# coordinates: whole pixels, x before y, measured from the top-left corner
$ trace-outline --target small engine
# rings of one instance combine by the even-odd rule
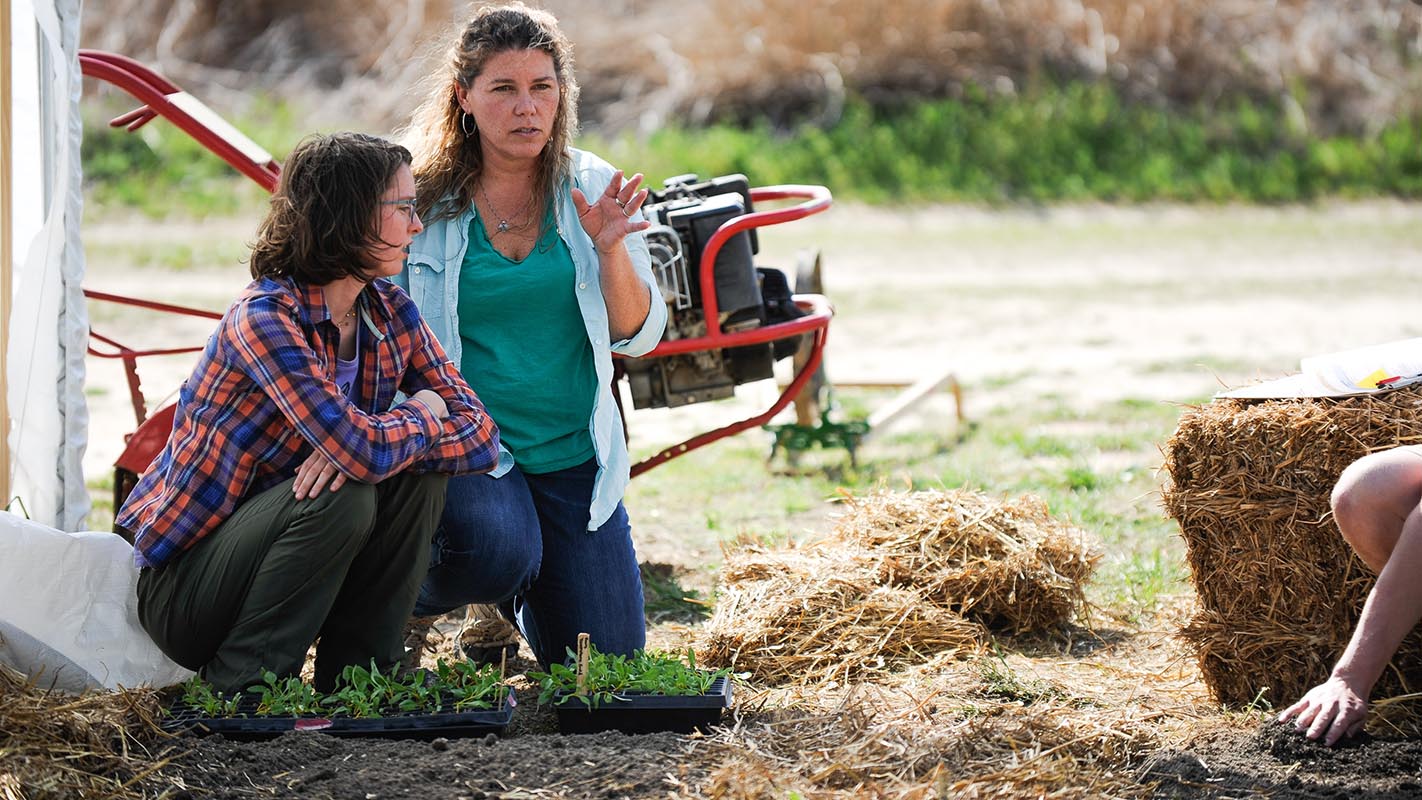
[[[668,322],[663,341],[700,337],[707,333],[699,276],[703,247],[725,221],[753,211],[749,182],[744,175],[731,175],[700,182],[694,174],[667,179],[664,189],[651,192],[642,212],[654,225],[645,232],[651,256],[652,267],[668,309]],[[798,339],[652,358],[632,358],[623,360],[635,408],[674,407],[733,396],[735,385],[773,377],[773,361],[795,352]],[[759,248],[755,229],[733,235],[718,252],[713,273],[720,330],[731,334],[804,315],[790,300],[789,284],[780,270],[755,268],[753,257]]]

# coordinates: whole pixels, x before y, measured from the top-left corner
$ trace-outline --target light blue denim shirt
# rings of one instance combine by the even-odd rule
[[[595,246],[579,224],[569,185],[559,186],[554,201],[557,228],[575,263],[575,292],[594,357],[598,389],[589,426],[599,468],[591,500],[589,530],[596,530],[612,515],[623,496],[629,479],[630,463],[621,418],[612,391],[612,352],[638,357],[658,345],[666,323],[667,312],[651,270],[646,240],[640,232],[628,236],[625,242],[637,274],[651,293],[650,311],[640,330],[628,339],[610,342],[608,313],[600,286],[600,268]],[[468,228],[476,213],[472,205],[453,217],[432,222],[412,243],[405,269],[392,280],[410,294],[456,367],[462,363],[462,344],[457,313],[459,274],[468,244]],[[573,182],[591,201],[605,190],[615,170],[606,160],[585,151],[570,149]],[[497,478],[507,473],[514,463],[511,455],[501,447],[499,466],[490,474]],[[639,211],[633,218],[643,219]]]

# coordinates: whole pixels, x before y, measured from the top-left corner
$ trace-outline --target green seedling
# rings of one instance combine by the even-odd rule
[[[480,666],[468,661],[458,661],[448,664],[440,660],[436,666],[436,681],[454,700],[454,708],[459,711],[493,707],[503,704],[506,688],[499,670],[491,664]]]
[[[297,676],[291,676],[280,680],[273,671],[268,670],[263,672],[263,683],[248,688],[248,693],[256,696],[256,712],[258,716],[297,716],[319,712],[321,708],[321,696],[314,688],[306,684]]]
[[[575,700],[591,708],[624,699],[626,694],[656,694],[672,696],[704,695],[716,680],[730,674],[730,669],[707,671],[696,668],[694,651],[688,648],[684,661],[682,655],[653,651],[637,651],[631,657],[615,654],[606,654],[589,645],[584,692],[580,693],[577,669],[565,664],[552,664],[547,672],[529,672],[529,678],[540,683],[539,703],[565,704]],[[568,654],[570,661],[577,661],[576,653],[570,648]]]
[[[255,715],[261,717],[288,717],[322,715],[374,718],[399,713],[440,713],[450,706],[456,711],[497,708],[504,703],[507,689],[499,670],[491,666],[481,667],[462,661],[451,664],[440,660],[433,671],[383,672],[372,662],[368,668],[351,665],[344,669],[333,692],[324,695],[295,676],[280,678],[272,671],[264,671],[261,683],[228,697],[214,691],[211,684],[196,676],[185,684],[178,704],[210,718],[239,716],[243,701],[250,701]]]
[[[199,712],[208,717],[232,717],[240,715],[239,707],[243,697],[239,691],[229,697],[215,691],[210,683],[195,675],[184,684],[184,691],[181,701],[187,707]]]

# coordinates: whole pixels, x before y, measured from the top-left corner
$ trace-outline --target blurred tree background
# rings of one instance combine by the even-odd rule
[[[876,201],[1293,201],[1333,195],[1422,195],[1422,8],[1408,0],[962,0],[715,0],[685,4],[622,0],[593,4],[568,1],[539,3],[556,14],[575,44],[586,140],[619,162],[657,178],[683,172],[747,172],[756,183],[824,182],[841,195]],[[471,4],[449,0],[245,0],[89,0],[85,7],[83,46],[120,52],[147,62],[227,116],[279,156],[308,131],[350,126],[389,134],[399,127],[422,93],[421,79],[440,58]],[[85,154],[108,165],[92,175],[115,198],[126,173],[162,174],[165,155],[147,155],[165,134],[155,131],[133,144],[99,133]],[[105,95],[94,105],[93,126],[124,100]]]

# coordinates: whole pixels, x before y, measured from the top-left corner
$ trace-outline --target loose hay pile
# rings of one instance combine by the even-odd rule
[[[1162,494],[1167,512],[1180,524],[1201,609],[1181,632],[1194,648],[1206,683],[1217,700],[1234,704],[1250,703],[1260,693],[1275,704],[1291,702],[1324,677],[1346,644],[1375,576],[1352,554],[1332,521],[1328,500],[1339,474],[1353,461],[1371,451],[1422,441],[1422,393],[1406,389],[1370,397],[1263,401],[1220,400],[1186,412],[1165,448],[1165,468],[1170,478]],[[1415,632],[1403,644],[1375,691],[1376,698],[1422,687],[1422,644]]]
[[[706,626],[701,652],[703,663],[751,671],[757,680],[773,685],[856,679],[922,662],[943,652],[976,652],[986,638],[986,626],[1018,633],[1065,624],[1084,601],[1083,585],[1099,558],[1095,543],[1083,532],[1050,516],[1042,502],[1033,498],[1002,501],[964,489],[946,492],[882,493],[848,500],[850,509],[829,537],[801,546],[771,547],[756,541],[742,541],[727,548],[716,610]]]
[[[1001,501],[968,491],[903,493],[885,493],[849,501],[850,511],[835,528],[840,539],[861,545],[883,558],[882,577],[893,583],[917,588],[935,604],[993,627],[1018,632],[1041,630],[1064,623],[1084,601],[1083,586],[1095,567],[1100,552],[1081,530],[1051,517],[1044,502],[1030,495]]]
[[[159,709],[155,693],[149,690],[90,693],[78,697],[43,691],[10,668],[0,664],[0,797],[6,800],[81,797],[101,797],[119,800],[149,796],[142,783],[156,784],[155,774],[166,765],[168,753],[151,753],[144,743],[157,739],[155,719]]]

